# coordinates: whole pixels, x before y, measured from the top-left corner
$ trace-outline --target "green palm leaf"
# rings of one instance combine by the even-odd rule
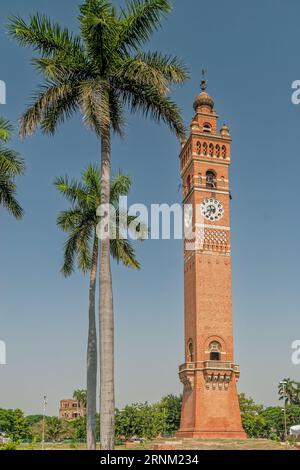
[[[62,272],[65,276],[69,276],[74,272],[76,263],[79,269],[86,273],[90,268],[92,256],[93,244],[96,232],[98,221],[96,214],[97,209],[101,201],[100,194],[100,169],[95,165],[89,165],[82,174],[81,181],[71,180],[67,176],[57,178],[54,183],[55,186],[61,195],[71,204],[70,208],[60,213],[57,219],[57,226],[67,234],[67,239],[64,246],[64,257]],[[117,225],[116,229],[117,237],[115,240],[111,240],[110,248],[112,257],[126,266],[136,269],[140,268],[134,249],[130,241],[124,239],[117,233],[122,229],[119,214],[118,200],[121,195],[127,195],[131,187],[131,179],[127,176],[120,173],[112,179],[110,194],[111,194],[111,203],[117,208]],[[126,213],[125,216],[128,225],[135,219]]]
[[[0,117],[0,140],[4,142],[7,142],[10,138],[13,128],[10,122],[2,117]]]
[[[121,17],[122,31],[121,29],[119,44],[120,49],[127,52],[132,49],[135,50],[139,49],[146,41],[148,41],[153,32],[160,27],[163,15],[170,12],[172,8],[169,0],[147,0],[143,1],[139,0],[127,1],[127,9],[122,9]]]
[[[17,152],[0,144],[0,205],[9,211],[16,219],[20,219],[23,214],[23,210],[16,198],[16,190],[15,177],[23,174],[25,170],[25,165],[24,161]],[[13,128],[10,122],[1,117],[0,118],[0,141],[7,142],[10,138]]]

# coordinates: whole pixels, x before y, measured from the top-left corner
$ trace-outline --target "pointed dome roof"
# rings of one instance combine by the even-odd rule
[[[194,107],[195,111],[200,107],[204,106],[205,107],[209,107],[212,111],[214,107],[214,101],[212,97],[208,95],[207,91],[206,93],[207,81],[202,79],[201,84],[201,92],[196,98],[194,102]]]

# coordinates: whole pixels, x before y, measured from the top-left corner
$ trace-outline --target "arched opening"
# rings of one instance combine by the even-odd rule
[[[188,347],[188,361],[190,362],[194,362],[194,351],[193,344],[192,340],[189,340]]]
[[[217,181],[216,174],[214,171],[210,170],[209,169],[206,173],[206,187],[209,189],[215,189],[217,186]]]
[[[227,154],[226,147],[224,144],[222,147],[222,158],[226,159]]]
[[[201,142],[199,141],[197,141],[196,148],[197,146],[197,151],[196,149],[197,155],[201,155]]]
[[[221,359],[221,345],[219,342],[215,341],[211,342],[209,347],[210,355],[210,360],[215,361],[220,361]]]
[[[191,187],[191,180],[190,175],[188,175],[187,180],[187,191],[189,194]]]
[[[220,158],[220,146],[217,144],[215,148],[216,157],[219,158]]]
[[[205,141],[203,144],[203,155],[206,156],[207,154],[207,144]]]
[[[212,129],[211,125],[209,123],[205,123],[203,126],[203,133],[211,133]]]
[[[209,147],[209,156],[212,157],[213,157],[214,152],[214,148],[213,144],[210,144]]]

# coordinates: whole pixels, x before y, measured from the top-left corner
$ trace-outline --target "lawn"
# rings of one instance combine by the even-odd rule
[[[285,444],[265,439],[232,440],[219,440],[181,439],[171,439],[167,440],[157,439],[157,440],[147,442],[143,444],[137,444],[134,450],[160,450],[160,447],[168,447],[171,451],[171,447],[177,450],[285,450],[286,448]],[[61,442],[62,443],[45,443],[44,450],[86,450],[85,444],[83,443],[74,444]],[[42,450],[42,444],[38,443],[33,445],[19,445],[18,450]],[[115,450],[125,450],[125,446],[117,446]],[[295,448],[288,447],[289,451]]]

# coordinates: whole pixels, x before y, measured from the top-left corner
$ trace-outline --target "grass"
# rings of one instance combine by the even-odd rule
[[[166,440],[158,439],[153,441],[147,442],[141,445],[137,445],[135,449],[138,450],[153,450],[156,446],[167,445],[172,445],[178,450],[286,450],[285,444],[265,439],[232,440],[215,440],[185,439],[172,439]],[[45,450],[49,451],[54,450],[86,450],[85,443],[78,443],[78,444],[59,442],[61,443],[45,443]],[[42,450],[41,442],[33,445],[20,445],[17,450]],[[125,450],[125,446],[117,446],[116,449],[121,451]],[[290,446],[288,450],[293,450]]]
[[[178,450],[286,450],[286,444],[266,439],[253,439],[241,440],[221,439],[215,440],[193,439],[171,439],[169,440],[157,440],[151,443],[147,448],[152,449],[165,444],[167,445],[174,446]]]

